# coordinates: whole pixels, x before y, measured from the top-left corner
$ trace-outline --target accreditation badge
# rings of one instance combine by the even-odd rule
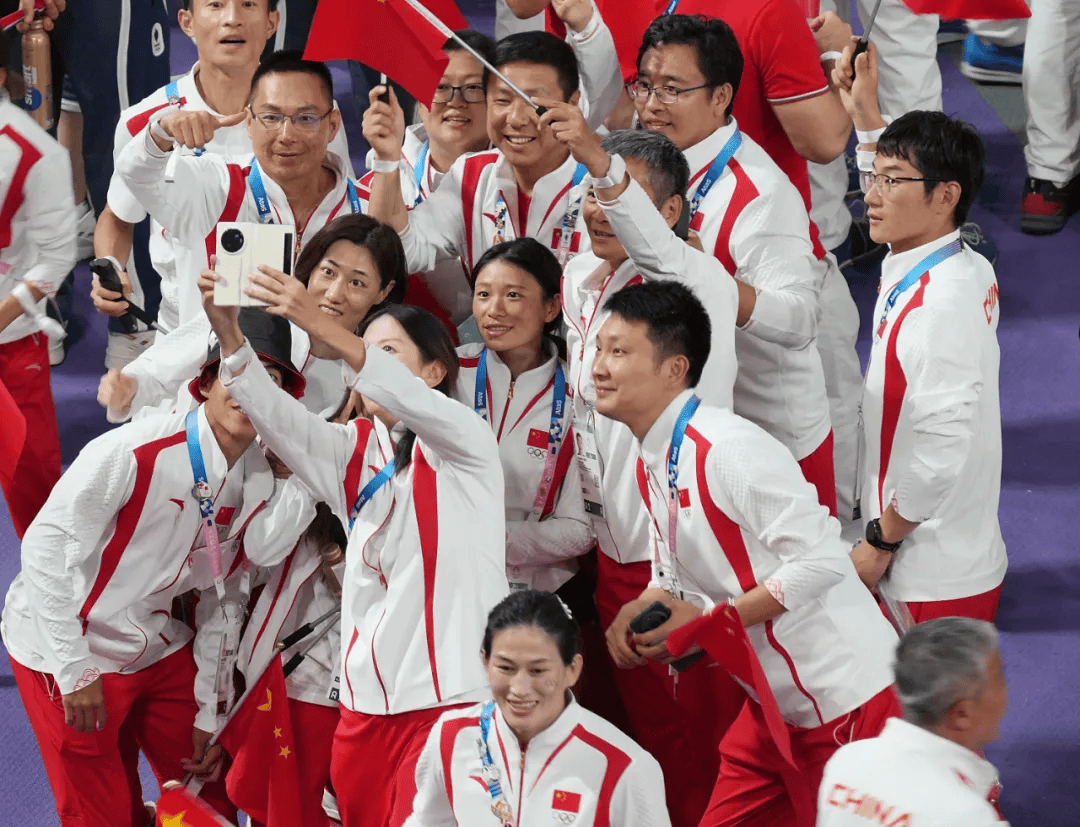
[[[586,512],[595,520],[603,520],[604,516],[603,501],[601,489],[601,464],[591,417],[577,417],[574,422],[575,449],[580,472],[582,490]]]

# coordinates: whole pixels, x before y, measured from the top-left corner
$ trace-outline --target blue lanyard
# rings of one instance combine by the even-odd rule
[[[248,183],[257,207],[259,215],[259,223],[270,224],[274,223],[273,215],[257,159],[253,157],[248,178]],[[362,212],[362,206],[354,182],[347,178],[346,187],[352,213],[357,214]]]
[[[669,494],[671,500],[677,502],[678,460],[686,429],[692,417],[698,408],[701,400],[696,395],[692,395],[687,401],[680,412],[673,431],[669,452],[667,466]]]
[[[419,205],[423,199],[422,186],[426,161],[429,153],[429,142],[425,141],[421,148],[413,169],[415,181],[417,188],[417,196],[412,207]]]
[[[562,435],[562,422],[565,405],[567,384],[562,367],[557,360],[553,394],[549,435],[549,452],[557,447]],[[475,411],[486,421],[490,422],[487,398],[487,347],[479,355],[475,381],[474,404]]]
[[[173,106],[177,108],[182,108],[183,100],[180,94],[176,81],[170,81],[167,85],[165,91],[169,105]],[[200,157],[206,150],[202,147],[198,147],[193,150],[193,154]]]
[[[375,495],[389,480],[393,475],[395,468],[395,462],[392,458],[364,487],[360,492],[350,512],[349,519],[349,530],[351,531],[360,511],[364,505],[372,499]]]
[[[696,214],[702,201],[717,180],[721,177],[729,162],[741,144],[742,139],[740,130],[736,129],[714,160],[699,184],[691,201],[690,210],[691,219]]]
[[[677,8],[679,4],[680,0],[670,0],[664,14],[667,15],[673,14]]]
[[[492,800],[491,809],[504,827],[513,824],[511,813],[503,792],[499,778],[499,772],[494,763],[488,743],[488,739],[492,722],[494,707],[494,701],[489,701],[483,708],[479,723],[481,734],[478,743],[478,750],[482,765],[481,772],[485,785]]]
[[[567,256],[573,233],[573,229],[578,217],[582,198],[572,199],[570,192],[582,182],[587,174],[587,169],[584,165],[579,163],[575,168],[568,194],[568,205],[561,224],[559,247],[557,254],[561,265],[565,266]],[[508,221],[508,207],[501,191],[497,195],[495,215],[496,243],[506,240],[504,232],[508,222],[512,227],[512,222]],[[527,226],[520,228],[523,237],[528,234]]]
[[[878,325],[878,335],[880,335],[885,325],[889,313],[900,296],[921,278],[924,273],[962,251],[963,245],[959,239],[955,239],[927,256],[912,268],[898,284],[893,287],[886,299],[884,308]]]

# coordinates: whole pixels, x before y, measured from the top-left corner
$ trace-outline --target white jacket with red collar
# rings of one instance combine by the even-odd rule
[[[183,323],[201,312],[201,299],[197,286],[198,276],[216,250],[216,225],[220,222],[259,222],[259,213],[248,183],[253,155],[220,156],[207,153],[201,156],[181,154],[175,161],[175,179],[172,184],[164,180],[166,166],[173,152],[160,152],[146,127],[127,143],[116,157],[115,170],[122,182],[141,206],[172,234],[176,243],[188,250],[187,271],[177,271],[179,322]],[[324,163],[335,175],[335,186],[312,213],[304,227],[296,227],[296,251],[320,229],[338,216],[352,211],[347,191],[348,169],[344,160],[330,150]],[[295,218],[283,190],[264,170],[262,176],[274,223],[295,226]]]
[[[457,348],[461,361],[455,397],[466,406],[474,407],[479,358],[486,358],[487,370],[486,396],[488,408],[487,417],[498,441],[506,487],[506,553],[507,575],[512,587],[555,591],[578,570],[577,558],[588,551],[594,541],[591,525],[584,509],[578,467],[575,457],[572,418],[572,390],[566,365],[552,351],[550,360],[512,380],[510,370],[497,354],[477,342]],[[562,435],[555,461],[554,476],[538,516],[533,513],[546,466],[557,362],[561,366],[567,385],[561,421]]]
[[[152,417],[105,433],[86,446],[57,485],[23,539],[22,570],[10,587],[3,613],[3,639],[12,657],[27,668],[53,675],[61,692],[66,694],[104,673],[130,673],[152,665],[192,640],[190,628],[172,617],[172,598],[192,589],[213,590],[213,578],[204,542],[185,434],[185,415]],[[270,537],[292,544],[311,517],[309,498],[296,484],[276,483],[258,444],[253,443],[229,470],[202,410],[198,412],[199,437],[209,483],[215,495],[224,571],[233,572],[243,559],[242,549],[266,546]]]
[[[71,184],[70,160],[66,150],[41,128],[0,89],[0,299],[5,299],[20,283],[29,282],[48,297],[53,296],[75,263],[75,236],[76,220]],[[38,332],[36,324],[24,314],[16,318],[0,332],[0,343],[12,342]],[[43,313],[47,299],[43,296],[38,305]]]
[[[652,426],[640,445],[641,457],[636,474],[641,495],[649,509],[654,540],[653,583],[702,608],[730,601],[762,583],[787,610],[773,619],[746,629],[787,723],[813,729],[857,708],[893,682],[891,662],[896,636],[855,571],[835,519],[830,517],[788,451],[759,427],[728,410],[702,405],[690,419],[678,458],[678,509],[674,549],[670,534],[667,460],[675,424],[691,393],[688,389],[675,398]]]
[[[806,208],[796,188],[759,145],[743,133],[741,144],[725,169],[705,196],[691,223],[707,252],[711,252],[729,274],[749,283],[757,292],[756,308],[745,326],[737,331],[735,339],[739,370],[734,393],[734,411],[765,429],[790,449],[797,460],[805,458],[821,445],[831,429],[822,363],[816,347],[819,283]],[[738,128],[734,118],[729,123],[684,152],[692,172],[689,191],[691,200],[713,161]]]
[[[818,827],[866,827],[871,824],[901,827],[1008,827],[987,799],[998,785],[998,773],[990,763],[969,749],[899,718],[890,718],[878,737],[853,742],[841,747],[827,763],[818,795]]]
[[[602,206],[611,226],[629,256],[612,274],[608,265],[590,252],[573,259],[565,270],[562,291],[575,419],[591,419],[603,465],[602,490],[604,518],[593,521],[602,552],[622,563],[648,560],[651,542],[633,475],[638,453],[633,435],[625,425],[594,414],[595,394],[592,372],[598,331],[609,315],[602,307],[609,297],[624,287],[651,279],[677,279],[694,291],[709,313],[712,334],[710,355],[698,387],[707,403],[720,407],[732,406],[732,390],[738,368],[735,357],[735,325],[738,301],[737,287],[712,256],[695,249],[675,236],[640,185],[633,179],[616,201]]]
[[[899,295],[881,328],[887,298],[894,287],[927,256],[960,236],[955,232],[913,250],[887,256],[883,263],[880,289],[872,320],[874,336],[865,382],[862,407],[864,430],[862,512],[864,519],[877,518],[891,502],[903,518],[920,523],[896,552],[889,574],[890,593],[905,601],[937,601],[971,596],[993,589],[1003,581],[1008,562],[998,519],[1002,458],[999,392],[998,289],[993,269],[985,258],[967,248],[923,273],[916,283]]]
[[[618,729],[572,700],[549,727],[532,737],[524,751],[495,704],[487,744],[516,827],[535,827],[571,823],[580,827],[668,827],[670,822],[666,807],[663,776],[655,759]],[[478,746],[481,736],[480,719],[484,703],[470,708],[448,711],[434,725],[416,765],[416,798],[405,827],[433,827],[497,825],[498,819],[492,812],[493,801],[483,778]]]
[[[430,388],[392,356],[369,346],[364,370],[346,380],[417,434],[409,467],[395,474],[361,509],[349,536],[342,607],[342,662],[341,703],[348,709],[371,715],[391,714],[476,700],[486,695],[486,677],[476,650],[490,610],[507,592],[503,509],[504,485],[494,434],[470,409]],[[247,343],[222,363],[221,376],[233,397],[248,413],[265,443],[346,526],[359,493],[393,456],[393,444],[385,427],[360,418],[347,425],[329,424],[276,387]],[[280,562],[284,553],[265,560],[251,547],[252,561],[262,566]]]

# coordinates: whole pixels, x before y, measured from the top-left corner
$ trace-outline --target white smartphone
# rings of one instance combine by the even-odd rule
[[[220,280],[215,284],[214,301],[218,306],[265,306],[265,302],[259,301],[246,295],[245,291],[250,283],[250,277],[260,265],[270,266],[291,275],[293,263],[295,227],[289,225],[267,224],[244,222],[222,222],[217,224],[217,258],[216,271]]]

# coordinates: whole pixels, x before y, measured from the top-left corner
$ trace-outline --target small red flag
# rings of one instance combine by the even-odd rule
[[[218,740],[234,759],[226,778],[226,788],[232,802],[241,810],[268,827],[290,827],[304,823],[296,751],[285,683],[280,657],[275,657],[255,686],[229,721]]]
[[[313,60],[353,59],[383,73],[403,87],[419,101],[429,105],[449,60],[442,48],[448,38],[404,0],[320,0],[313,18],[304,57]],[[421,0],[424,7],[452,30],[468,28],[468,24],[453,0]]]
[[[229,827],[229,822],[221,816],[203,800],[193,795],[183,786],[178,786],[164,790],[156,803],[156,827]]]
[[[0,381],[0,422],[4,422],[4,427],[0,429],[0,476],[10,480],[14,474],[24,445],[27,427],[25,418],[2,381]]]
[[[654,19],[664,13],[669,0],[597,0],[597,6],[613,37],[623,77],[626,82],[633,80],[637,73],[637,57],[645,31]],[[546,29],[560,37],[566,37],[566,25],[557,17],[553,9],[547,6]],[[683,11],[678,7],[677,12]]]
[[[527,439],[527,445],[531,447],[546,449],[548,448],[549,438],[548,432],[537,428],[530,428]]]
[[[1031,17],[1031,12],[1024,0],[904,0],[905,4],[916,14],[936,14],[945,19],[953,20],[974,19],[1000,20]]]
[[[553,793],[552,806],[552,810],[570,813],[576,813],[580,810],[581,794],[556,789]]]

